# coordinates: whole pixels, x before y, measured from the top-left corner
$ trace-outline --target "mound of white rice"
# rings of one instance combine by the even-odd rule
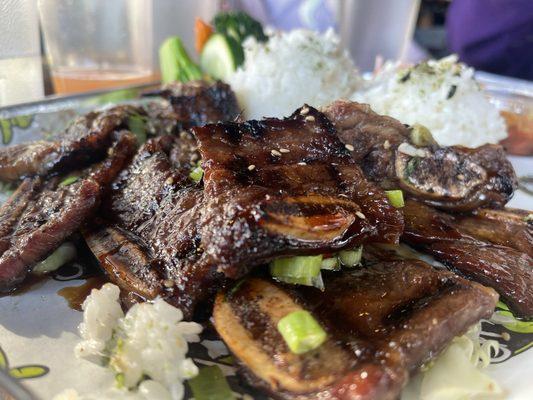
[[[443,146],[460,145],[474,148],[487,143],[496,143],[507,136],[505,123],[498,111],[488,100],[473,77],[474,71],[463,64],[457,62],[457,56],[450,56],[440,60],[432,60],[407,69],[389,63],[372,79],[367,88],[352,95],[351,99],[359,102],[368,103],[377,113],[389,115],[409,125],[417,123],[423,125],[429,129],[438,143]]]
[[[239,103],[243,107],[246,118],[279,117],[290,115],[295,109],[306,103],[316,107],[320,107],[340,98],[347,98],[359,87],[361,79],[347,52],[341,48],[338,38],[331,29],[323,34],[304,30],[294,30],[289,32],[274,33],[266,43],[260,43],[251,38],[245,42],[245,63],[227,81],[236,93]]]

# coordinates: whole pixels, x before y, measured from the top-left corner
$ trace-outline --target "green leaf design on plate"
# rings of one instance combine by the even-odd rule
[[[230,365],[234,365],[234,358],[230,355],[219,359],[218,362],[220,362],[224,364]]]
[[[39,365],[27,365],[25,366],[17,367],[9,369],[9,375],[14,378],[19,379],[28,379],[37,378],[45,375],[49,372],[49,368],[45,366]]]
[[[122,89],[106,93],[90,99],[86,101],[86,105],[95,105],[112,104],[128,100],[137,98],[139,94],[139,89],[135,88],[130,88],[128,89]]]
[[[6,370],[10,376],[16,379],[26,379],[37,378],[45,375],[49,372],[49,368],[45,366],[41,365],[25,365],[18,367],[9,368],[9,364],[7,356],[3,349],[0,346],[0,369]]]
[[[32,116],[27,115],[25,116],[19,116],[7,119],[0,119],[0,129],[2,137],[2,144],[8,144],[12,141],[13,137],[13,127],[15,126],[24,129],[28,128],[31,124],[32,120]]]
[[[21,129],[25,129],[29,127],[31,124],[32,120],[32,116],[28,115],[23,115],[25,116],[18,116],[13,118],[12,120],[14,125],[15,125],[21,128]]]
[[[514,320],[511,322],[507,322],[501,323],[504,327],[513,332],[520,333],[533,333],[533,321],[525,321],[517,320],[507,306],[503,302],[499,301],[497,305],[498,310],[495,313],[503,316],[509,317]]]
[[[0,121],[0,128],[2,135],[2,143],[4,144],[8,144],[11,142],[13,134],[11,121],[8,119],[3,119],[1,120]]]
[[[1,347],[0,348],[0,369],[4,369],[4,370],[8,368],[8,362],[7,357],[5,353]]]

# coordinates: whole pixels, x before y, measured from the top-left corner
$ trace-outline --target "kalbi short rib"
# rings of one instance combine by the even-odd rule
[[[91,112],[73,122],[61,135],[61,140],[48,142],[44,141],[29,142],[0,149],[0,180],[7,181],[15,181],[23,177],[40,176],[44,177],[50,174],[64,173],[74,169],[80,169],[104,158],[109,147],[112,143],[112,133],[127,127],[128,118],[132,115],[144,115],[144,111],[138,107],[128,106],[118,106],[113,108],[99,112]]]
[[[530,228],[525,221],[519,223],[516,212],[514,221],[510,216],[512,212],[487,210],[480,212],[477,217],[455,216],[443,213],[413,201],[407,201],[403,209],[405,221],[405,229],[402,240],[432,255],[438,260],[464,276],[491,287],[498,291],[504,301],[518,317],[533,318],[533,258],[522,250],[526,249],[531,252],[532,245]],[[506,224],[500,221],[497,227],[487,216],[496,216],[507,219]],[[486,223],[496,230],[489,235],[484,229]]]
[[[478,284],[470,282],[444,271],[438,271],[419,261],[396,261],[372,264],[356,270],[331,274],[325,278],[325,292],[310,288],[285,288],[268,281],[252,278],[235,289],[217,296],[213,316],[216,329],[240,363],[244,377],[251,384],[266,391],[275,398],[296,399],[332,398],[339,399],[396,399],[409,376],[423,364],[440,352],[454,337],[463,333],[473,324],[491,315],[497,300],[496,292]],[[328,332],[328,340],[317,349],[301,355],[291,353],[276,327],[279,319],[291,312],[307,308]]]
[[[158,95],[168,100],[174,112],[173,117],[178,123],[183,130],[193,126],[200,126],[210,123],[228,121],[232,121],[239,117],[239,110],[236,98],[230,86],[219,81],[214,84],[210,84],[204,81],[195,81],[184,84],[178,82],[166,85],[160,90],[145,95]]]
[[[188,178],[191,155],[195,154],[195,141],[190,137],[162,137],[148,141],[139,152],[132,164],[116,181],[109,201],[104,205],[105,219],[100,227],[84,233],[89,245],[113,280],[125,289],[148,298],[160,295],[181,308],[190,319],[196,304],[218,290],[229,278],[236,279],[243,276],[252,268],[284,255],[329,252],[369,240],[396,242],[402,229],[401,214],[389,205],[383,192],[367,182],[321,114],[311,109],[308,113],[315,121],[305,121],[305,116],[297,113],[289,119],[217,124],[195,129],[202,154],[205,173],[204,190]],[[272,154],[271,149],[279,149],[282,157]]]
[[[203,191],[188,178],[190,164],[182,165],[178,157],[171,157],[174,149],[187,147],[184,142],[191,143],[191,138],[179,138],[171,136],[163,136],[148,141],[139,151],[129,168],[122,173],[114,184],[110,198],[103,205],[103,220],[83,232],[89,246],[111,279],[123,289],[149,299],[159,295],[180,308],[190,318],[196,302],[205,297],[210,287],[214,290],[224,281],[216,272],[216,267],[204,264],[199,246],[200,240],[198,230],[203,202]]]
[[[487,145],[474,149],[457,146],[449,147],[439,147],[432,145],[425,147],[414,147],[410,141],[410,130],[393,118],[379,115],[373,112],[368,105],[344,101],[338,101],[325,108],[324,112],[335,126],[343,143],[354,146],[352,156],[361,167],[368,178],[386,189],[403,189],[409,196],[425,203],[439,208],[456,211],[467,211],[482,207],[503,207],[511,197],[517,185],[515,173],[501,146],[495,145]]]
[[[0,291],[8,291],[21,281],[37,262],[43,259],[53,251],[67,238],[74,233],[97,208],[105,188],[129,159],[135,149],[135,139],[130,133],[118,133],[118,140],[112,149],[112,155],[89,170],[76,182],[69,185],[61,185],[64,177],[57,176],[45,181],[40,177],[26,178],[8,201],[0,208]]]
[[[335,130],[323,114],[305,105],[289,118],[208,125],[192,129],[198,140],[204,170],[205,212],[201,230],[202,246],[208,259],[229,277],[242,276],[244,268],[264,263],[281,256],[330,252],[369,241],[396,242],[402,228],[401,214],[389,204],[384,193],[366,180],[336,135]]]

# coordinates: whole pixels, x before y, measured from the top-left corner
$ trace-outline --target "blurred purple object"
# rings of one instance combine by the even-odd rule
[[[266,25],[282,30],[289,30],[299,28],[305,28],[320,31],[324,31],[331,27],[337,28],[335,12],[334,8],[336,3],[335,1],[327,0],[236,0],[231,2],[233,7],[244,11],[251,15]]]
[[[452,52],[458,53],[462,61],[478,69],[499,74],[525,79],[533,80],[533,0],[454,0],[450,5],[446,21],[449,47]]]

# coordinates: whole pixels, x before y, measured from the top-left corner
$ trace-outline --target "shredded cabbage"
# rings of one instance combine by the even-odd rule
[[[471,328],[465,335],[455,338],[447,349],[435,359],[432,363],[427,366],[411,381],[402,394],[402,400],[444,400],[499,399],[503,398],[504,392],[494,380],[481,370],[490,364],[491,356],[498,353],[498,341],[480,339],[481,325],[480,323]]]

